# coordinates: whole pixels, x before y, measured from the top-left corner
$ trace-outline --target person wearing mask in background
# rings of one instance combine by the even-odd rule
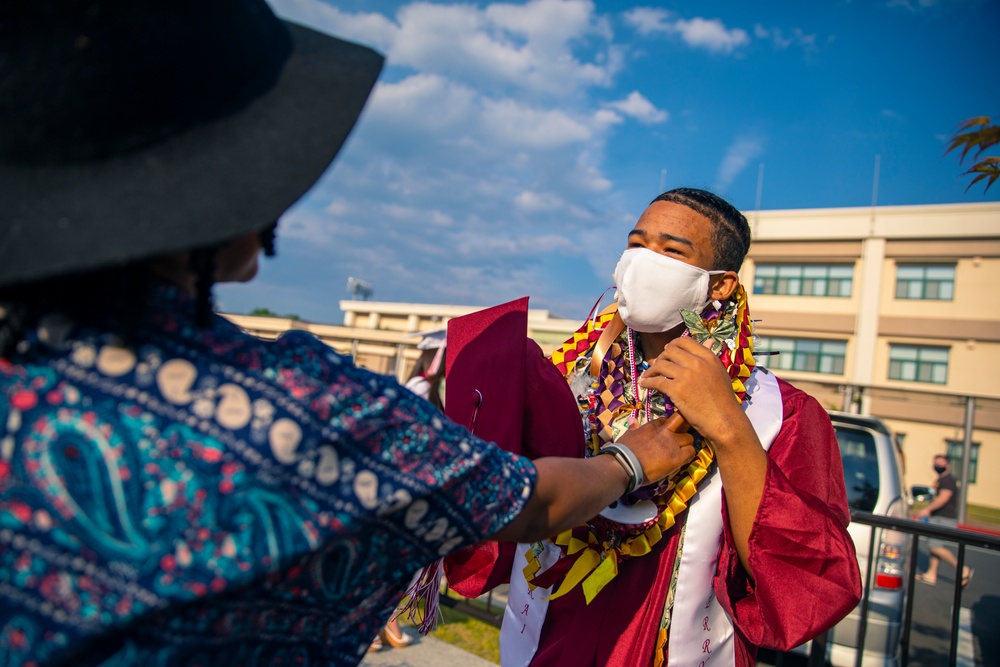
[[[447,343],[445,329],[418,333],[422,338],[416,347],[421,353],[415,363],[411,373],[404,386],[409,390],[427,400],[440,410],[444,411],[444,404],[443,400],[446,353]]]
[[[252,337],[212,312],[212,283],[253,279],[260,250],[273,251],[274,221],[320,177],[344,141],[380,71],[382,57],[368,49],[277,19],[262,0],[147,2],[41,0],[0,12],[0,648],[4,665],[351,665],[359,662],[416,569],[460,547],[491,537],[519,541],[538,539],[584,521],[627,489],[665,476],[692,457],[692,436],[672,433],[660,422],[632,430],[623,440],[635,464],[610,456],[530,461],[482,441],[388,378],[365,371],[306,333],[295,331],[269,342]]]
[[[958,523],[958,484],[951,472],[951,466],[946,456],[938,454],[933,459],[933,469],[939,475],[934,485],[936,491],[934,498],[929,504],[913,513],[915,519],[926,519],[933,524],[955,528]],[[942,560],[957,570],[958,564],[955,554],[946,546],[947,542],[933,538],[928,540],[929,562],[927,570],[916,575],[916,579],[926,584],[933,585],[937,582],[939,566]],[[962,587],[967,586],[973,577],[974,569],[964,565],[961,583]]]

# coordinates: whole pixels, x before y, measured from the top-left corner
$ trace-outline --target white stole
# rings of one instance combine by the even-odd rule
[[[722,502],[722,482],[716,466],[712,474],[703,479],[688,506],[687,527],[683,545],[673,608],[671,615],[668,644],[668,667],[708,667],[712,665],[732,666],[735,662],[732,622],[714,595],[713,582],[723,535]],[[782,425],[783,404],[775,375],[756,368],[746,383],[748,397],[743,406],[765,451],[771,446]]]
[[[704,667],[734,664],[733,625],[715,596],[713,584],[723,532],[722,517],[722,484],[716,469],[702,480],[695,496],[689,501],[687,523],[693,529],[686,531],[670,625],[671,635],[668,642],[668,667]],[[538,588],[530,592],[523,574],[527,562],[524,556],[532,545],[518,544],[515,555],[507,604],[500,635],[501,666],[506,667],[527,667],[536,652],[552,589]],[[746,383],[748,399],[742,405],[765,451],[771,446],[782,425],[783,404],[776,378],[764,369],[755,368]],[[561,549],[546,540],[540,545],[545,548],[539,556],[540,571],[544,571],[558,559]],[[672,630],[676,628],[684,628],[675,635]]]
[[[500,654],[502,667],[528,667],[537,649],[548,606],[552,588],[536,588],[530,591],[522,569],[528,564],[525,555],[534,545],[519,543],[516,548],[510,580],[510,587],[500,634]],[[559,547],[547,540],[537,544],[543,549],[537,557],[540,567],[540,572],[548,569],[558,560],[562,552]]]

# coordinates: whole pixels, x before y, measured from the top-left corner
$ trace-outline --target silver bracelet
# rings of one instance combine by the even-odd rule
[[[601,448],[600,454],[611,454],[626,472],[629,478],[629,485],[626,493],[632,493],[642,486],[644,478],[644,472],[641,464],[636,456],[629,447],[620,443],[611,443]]]

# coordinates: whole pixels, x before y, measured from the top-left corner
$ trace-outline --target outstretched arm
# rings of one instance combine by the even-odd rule
[[[625,492],[629,479],[623,468],[612,456],[600,455],[585,459],[548,457],[535,460],[537,479],[534,493],[522,512],[509,524],[491,539],[502,541],[529,542],[546,538],[581,524],[596,515]],[[692,437],[687,434],[678,434],[667,430],[665,420],[659,419],[622,434],[618,442],[631,448],[641,462],[648,483],[662,479],[692,459],[695,454]]]

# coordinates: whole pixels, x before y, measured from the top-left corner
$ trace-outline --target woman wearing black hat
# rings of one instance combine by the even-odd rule
[[[347,136],[381,68],[381,56],[367,49],[277,20],[261,0],[180,1],[166,3],[41,0],[26,8],[0,10],[0,632],[0,662],[7,664],[356,664],[417,567],[491,535],[524,542],[575,525],[646,478],[661,478],[693,455],[689,436],[668,434],[656,423],[628,435],[636,455],[530,461],[478,440],[388,378],[365,372],[312,337],[295,331],[269,343],[246,335],[211,312],[211,283],[252,278],[259,250],[269,248],[275,220],[320,176]]]

